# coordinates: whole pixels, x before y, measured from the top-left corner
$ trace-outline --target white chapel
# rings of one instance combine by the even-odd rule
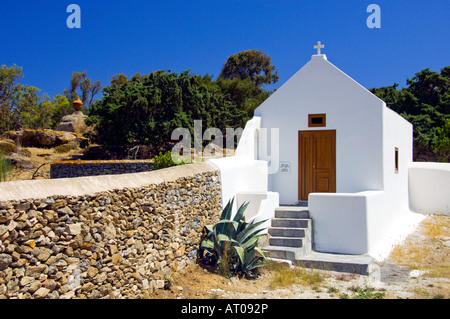
[[[410,199],[412,172],[415,168],[412,159],[413,136],[412,125],[402,117],[387,107],[385,103],[331,63],[321,51],[325,47],[320,42],[315,47],[318,53],[255,110],[253,118],[246,125],[234,156],[210,161],[220,169],[222,188],[222,200],[224,204],[233,197],[237,199],[235,205],[249,201],[248,219],[268,219],[266,225],[271,235],[271,228],[281,228],[285,225],[301,225],[287,221],[287,215],[279,212],[294,210],[307,210],[312,223],[311,238],[313,251],[336,254],[367,255],[382,261],[394,245],[403,239],[424,219],[425,207],[421,198]],[[438,166],[427,163],[425,170],[436,169],[450,177],[450,166]],[[443,209],[450,207],[450,199],[444,193],[437,200]],[[284,244],[296,245],[285,236],[272,235]],[[288,259],[296,259],[293,249],[283,254]],[[292,213],[291,217],[300,216]]]

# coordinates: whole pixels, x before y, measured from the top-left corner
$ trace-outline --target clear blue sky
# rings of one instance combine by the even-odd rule
[[[52,97],[67,88],[73,71],[87,71],[89,79],[101,81],[105,87],[115,73],[123,73],[130,76],[137,72],[143,74],[162,69],[178,72],[189,69],[195,74],[219,74],[222,66],[229,55],[248,49],[260,49],[269,55],[279,71],[280,81],[273,87],[279,87],[307,62],[316,51],[312,48],[319,40],[326,45],[323,51],[332,63],[367,88],[391,85],[396,82],[404,87],[406,79],[425,68],[437,71],[450,64],[450,0],[340,0],[277,0],[242,0],[238,1],[202,0],[146,0],[75,0],[9,1],[3,0],[0,9],[0,64],[22,66],[25,77],[21,82],[38,87]],[[71,2],[81,6],[81,29],[69,29],[66,24],[67,16],[66,8]],[[368,29],[366,7],[373,2],[381,7],[381,29]]]

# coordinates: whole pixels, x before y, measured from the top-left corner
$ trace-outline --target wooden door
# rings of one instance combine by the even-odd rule
[[[299,131],[298,144],[299,156],[299,168],[298,191],[299,200],[308,200],[308,194],[314,192],[336,192],[336,130],[317,130],[315,131]]]

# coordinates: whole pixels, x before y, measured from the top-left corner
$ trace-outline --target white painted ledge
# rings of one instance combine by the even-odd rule
[[[214,165],[207,163],[195,163],[147,172],[128,174],[95,176],[71,178],[20,181],[6,182],[0,183],[0,201],[47,198],[47,197],[59,195],[70,196],[82,196],[110,190],[126,188],[135,188],[153,184],[157,184],[174,181],[182,177],[191,177],[201,173],[218,171]]]

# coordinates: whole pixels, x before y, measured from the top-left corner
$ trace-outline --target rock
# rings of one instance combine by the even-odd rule
[[[42,262],[46,262],[52,254],[52,250],[42,247],[41,249],[40,247],[40,252],[38,256],[37,257],[38,260]]]
[[[63,207],[67,205],[67,201],[63,199],[59,199],[55,201],[54,202],[52,205],[52,209],[57,209]]]
[[[165,281],[163,280],[156,280],[155,284],[155,288],[158,289],[164,289],[165,285]]]
[[[107,273],[105,272],[103,272],[99,274],[94,278],[96,279],[94,279],[97,284],[101,284],[105,282],[107,278]]]
[[[65,206],[63,207],[58,209],[57,212],[60,214],[74,215],[73,211],[67,206]]]
[[[89,278],[93,278],[94,277],[98,274],[99,270],[97,268],[93,267],[89,267],[87,271],[87,274]]]
[[[36,163],[31,160],[21,155],[14,153],[10,156],[11,164],[17,168],[22,169],[32,169],[36,167]]]
[[[62,118],[58,128],[59,131],[73,132],[76,133],[82,133],[86,132],[87,128],[87,126],[85,123],[85,119],[88,117],[85,115],[80,111],[77,111],[73,113],[68,115],[67,115]]]
[[[15,210],[20,211],[27,211],[31,208],[31,204],[28,202],[24,202],[26,203],[21,203],[14,206]]]
[[[0,225],[0,236],[1,236],[7,232],[8,231],[8,227],[5,225]]]
[[[116,254],[112,256],[112,261],[115,266],[119,261],[120,261],[121,257],[119,253],[116,253]]]
[[[42,287],[38,289],[33,295],[34,298],[45,298],[48,294],[50,291],[49,289]]]
[[[73,223],[75,224],[70,224],[66,225],[65,230],[68,234],[73,235],[79,235],[81,233],[81,229],[82,223]]]
[[[114,239],[116,236],[116,231],[114,225],[110,224],[107,226],[106,227],[104,233],[106,239]]]
[[[75,291],[71,290],[71,291],[65,293],[60,296],[60,299],[72,299],[75,295]]]
[[[30,276],[26,276],[24,277],[20,280],[20,284],[21,286],[25,286],[29,284],[30,284],[35,281],[35,278]]]
[[[11,256],[12,255],[6,254],[0,254],[0,271],[3,270],[4,270],[9,267],[13,260]]]
[[[53,147],[69,143],[69,142],[78,140],[76,136],[69,132],[65,132],[55,131],[47,129],[41,130],[32,130],[10,131],[4,133],[4,136],[18,143],[24,147]]]
[[[413,278],[417,278],[421,276],[422,275],[428,271],[414,270],[412,270],[409,274],[410,277]]]
[[[25,275],[28,276],[32,276],[35,278],[40,278],[38,277],[42,274],[47,274],[48,272],[48,266],[44,264],[40,264],[42,265],[32,266],[28,266],[26,269]]]

